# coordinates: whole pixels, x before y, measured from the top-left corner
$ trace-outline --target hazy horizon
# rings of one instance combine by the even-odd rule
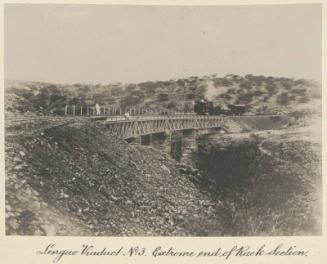
[[[228,74],[244,75],[248,74],[280,77],[312,79],[321,82],[321,4],[234,6],[136,6],[36,4],[6,4],[5,9],[5,79],[68,84],[77,83],[97,84],[116,83],[137,83],[145,81],[167,80],[195,76],[210,76],[214,74],[222,77]]]
[[[216,74],[198,75],[194,75],[182,76],[174,78],[156,79],[152,79],[139,81],[135,82],[127,81],[128,82],[119,81],[97,82],[71,82],[49,81],[36,80],[26,79],[10,79],[6,78],[3,80],[10,82],[26,82],[45,83],[63,85],[85,84],[86,85],[96,85],[100,84],[101,85],[116,84],[120,83],[124,85],[127,84],[137,84],[145,82],[152,82],[167,81],[172,80],[185,79],[193,77],[203,78],[204,77],[210,77],[214,75],[218,78],[223,78],[227,76],[228,75],[233,75],[233,73],[229,73],[231,74],[220,75]],[[321,84],[321,81],[319,81],[313,78],[305,78],[297,77],[283,76],[267,75],[263,75],[261,74],[260,76],[277,78],[287,78],[296,80],[303,79]],[[251,75],[255,76],[259,76],[259,75],[254,74],[250,73],[246,73],[246,74],[234,74],[239,76],[244,77],[248,74]]]

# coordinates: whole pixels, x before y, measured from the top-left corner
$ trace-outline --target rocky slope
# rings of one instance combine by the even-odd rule
[[[199,143],[198,166],[206,177],[206,183],[202,188],[211,190],[212,197],[216,197],[221,217],[221,233],[240,236],[249,235],[321,235],[322,204],[321,191],[322,186],[321,157],[321,127],[322,126],[310,126],[279,130],[270,130],[228,135],[212,135],[205,138]]]
[[[100,125],[86,121],[63,125],[24,133],[11,134],[6,137],[6,234],[11,235],[124,235],[202,235],[213,234],[213,230],[218,230],[219,223],[213,213],[213,203],[205,192],[201,192],[194,184],[196,172],[190,170],[178,164],[167,155],[149,147],[131,146],[122,140],[118,140],[107,134],[105,128]]]
[[[131,235],[135,236],[152,235],[198,236],[265,235],[317,235],[321,233],[321,150],[320,117],[315,118],[317,126],[311,123],[300,127],[289,127],[285,120],[276,120],[266,123],[251,119],[240,123],[236,129],[229,124],[232,134],[218,134],[205,136],[199,143],[198,152],[192,155],[199,170],[178,163],[167,154],[148,146],[131,145],[108,134],[102,125],[82,118],[69,122],[56,121],[52,125],[40,123],[27,129],[10,129],[6,136],[6,234],[11,235]],[[272,124],[280,130],[268,130]],[[243,132],[250,128],[252,132]]]

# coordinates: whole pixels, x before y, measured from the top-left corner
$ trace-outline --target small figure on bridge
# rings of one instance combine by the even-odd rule
[[[96,104],[95,107],[96,111],[96,115],[100,115],[101,113],[99,104]]]
[[[126,120],[129,120],[130,119],[130,115],[127,111],[124,115]]]

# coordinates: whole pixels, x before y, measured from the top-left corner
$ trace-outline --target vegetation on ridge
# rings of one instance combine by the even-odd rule
[[[192,101],[204,98],[211,100],[216,104],[222,105],[227,104],[246,104],[252,113],[291,112],[300,108],[319,112],[319,105],[312,102],[318,102],[321,97],[320,84],[312,80],[258,76],[249,74],[244,76],[234,75],[228,75],[224,77],[217,77],[216,75],[200,77],[195,76],[187,78],[163,81],[151,81],[134,84],[125,84],[119,83],[90,85],[78,84],[69,85],[35,82],[6,81],[6,96],[9,103],[15,95],[25,101],[25,107],[14,109],[12,105],[6,105],[7,109],[20,112],[31,111],[42,113],[59,112],[66,104],[75,105],[93,105],[97,103],[103,106],[128,108],[135,107],[142,107],[153,110],[192,111]],[[308,105],[317,105],[314,110]]]

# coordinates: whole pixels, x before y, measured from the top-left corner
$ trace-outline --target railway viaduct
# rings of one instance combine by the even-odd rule
[[[250,130],[256,125],[260,129],[268,129],[260,126],[272,125],[274,120],[284,118],[281,116],[268,115],[252,116],[202,116],[191,114],[180,115],[171,115],[131,116],[127,118],[120,116],[92,116],[93,120],[101,121],[107,128],[109,133],[113,135],[124,139],[128,142],[132,144],[150,145],[170,153],[172,157],[179,161],[186,159],[197,147],[197,138],[201,135],[216,131],[228,131],[230,123],[239,124]]]
[[[90,118],[95,121],[103,123],[107,128],[108,133],[123,139],[132,144],[150,145],[163,150],[179,161],[184,159],[189,154],[196,150],[198,137],[204,134],[216,131],[235,132],[238,126],[242,129],[247,131],[272,129],[284,126],[295,121],[289,116],[272,115],[242,116],[203,116],[192,114],[151,115],[138,115],[126,117],[122,115],[101,115],[95,116],[90,113],[90,115],[44,116],[35,116],[19,118],[15,117],[6,117],[6,131],[7,135],[15,131],[23,125],[26,129],[34,130],[39,128],[59,126],[72,123],[79,120],[81,121]]]
[[[196,140],[200,133],[209,133],[210,130],[218,130],[223,127],[224,119],[222,116],[204,116],[188,115],[157,116],[132,116],[127,119],[129,120],[117,120],[113,117],[107,118],[103,121],[107,128],[109,133],[122,138],[132,144],[149,145],[169,153],[174,158],[179,161],[185,161],[189,156],[189,154],[196,150],[197,144]]]

